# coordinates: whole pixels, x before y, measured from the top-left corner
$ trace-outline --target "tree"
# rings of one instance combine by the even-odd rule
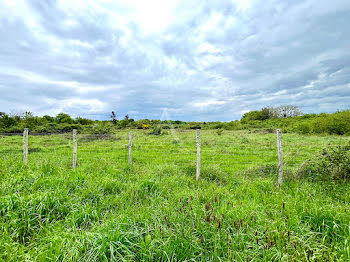
[[[286,118],[299,116],[303,115],[303,112],[295,105],[284,105],[274,108],[272,108],[272,113],[273,117],[278,118]]]
[[[129,119],[128,113],[127,116],[126,114],[124,119],[128,121]]]
[[[265,107],[261,109],[260,120],[266,120],[272,118],[273,114],[273,109],[269,107]]]
[[[54,122],[55,120],[55,118],[53,117],[48,115],[44,115],[43,118],[45,121],[50,122]]]
[[[261,115],[262,115],[261,111],[252,111],[245,113],[242,118],[241,120],[244,121],[259,120],[261,120]]]
[[[259,111],[251,111],[244,114],[241,120],[244,122],[246,121],[259,120],[266,120],[272,118],[283,118],[294,117],[299,116],[304,114],[302,112],[297,106],[293,105],[282,105],[284,106],[274,107],[265,107],[263,108]]]
[[[63,113],[59,113],[56,117],[56,121],[59,123],[63,123],[72,124],[74,123],[74,121],[70,116],[70,115]]]
[[[121,128],[125,128],[128,124],[128,120],[124,119],[120,121],[119,120],[119,125]]]
[[[92,120],[80,117],[77,117],[75,120],[75,122],[79,124],[84,125],[92,124],[93,122]]]
[[[24,114],[24,119],[27,120],[34,117],[34,114],[32,112],[28,111],[27,110]]]
[[[110,117],[114,125],[116,125],[117,121],[117,119],[116,115],[114,111],[113,112],[112,110],[111,115]]]
[[[4,112],[0,112],[0,128],[6,128],[16,125],[16,121],[14,117],[11,117]]]

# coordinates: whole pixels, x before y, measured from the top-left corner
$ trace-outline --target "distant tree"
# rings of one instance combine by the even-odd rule
[[[59,123],[63,123],[72,124],[74,123],[74,121],[71,117],[70,115],[63,113],[59,113],[56,117],[56,121]]]
[[[272,117],[277,118],[286,118],[299,116],[303,115],[303,113],[299,108],[298,106],[294,105],[284,105],[274,108],[272,108],[271,111]]]
[[[75,120],[76,123],[83,125],[87,125],[93,123],[93,122],[92,120],[80,117],[77,117]]]
[[[150,123],[152,125],[159,125],[161,122],[161,120],[151,120]]]
[[[266,120],[272,118],[273,114],[273,109],[269,107],[265,107],[261,109],[260,119],[258,120]]]
[[[125,128],[128,124],[128,120],[124,119],[120,121],[119,120],[119,125],[121,128]]]
[[[261,120],[261,115],[262,115],[261,111],[252,111],[245,113],[241,119],[243,122],[246,121],[257,120]]]
[[[111,115],[110,117],[113,124],[116,125],[117,121],[117,119],[116,115],[114,111],[113,112],[112,110]]]
[[[28,111],[27,110],[24,114],[24,119],[27,120],[30,118],[33,118],[34,116],[34,114],[32,112]]]
[[[244,114],[241,120],[244,122],[246,121],[259,120],[266,120],[272,118],[283,118],[294,117],[299,116],[304,114],[302,112],[297,106],[293,105],[282,105],[284,106],[274,107],[265,107],[263,108],[259,111],[251,111]]]
[[[25,119],[25,112],[17,111],[12,111],[11,113],[10,111],[9,117],[11,117],[15,119],[15,121],[19,122],[24,119]]]
[[[11,127],[15,125],[16,125],[17,122],[16,122],[15,118],[10,116],[4,112],[0,112],[0,127],[2,128],[6,128]]]
[[[44,115],[43,118],[45,121],[50,122],[54,122],[55,120],[55,118],[53,117],[48,115]]]
[[[124,120],[127,120],[128,122],[129,118],[128,113],[126,116],[125,114]]]

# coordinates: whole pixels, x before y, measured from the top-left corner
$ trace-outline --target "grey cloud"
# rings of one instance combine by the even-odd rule
[[[4,69],[0,76],[0,112],[25,106],[39,114],[54,113],[62,111],[75,115],[108,119],[111,109],[121,115],[129,113],[134,118],[159,118],[165,108],[172,118],[187,120],[230,120],[240,118],[243,111],[285,103],[297,104],[307,112],[333,111],[347,108],[350,94],[350,39],[347,35],[347,29],[350,22],[350,4],[347,0],[323,1],[256,1],[180,1],[173,11],[176,18],[161,32],[146,33],[136,21],[128,20],[132,10],[116,2],[111,3],[95,2],[93,6],[87,5],[81,8],[61,8],[57,1],[28,1],[29,16],[17,15],[15,19],[0,16],[0,68]],[[13,90],[19,90],[24,96],[18,97]]]

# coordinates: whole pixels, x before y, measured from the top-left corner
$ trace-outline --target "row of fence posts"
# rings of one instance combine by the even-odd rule
[[[283,182],[283,162],[282,139],[282,133],[281,129],[277,129],[277,139],[278,161],[278,183],[281,185]],[[198,128],[196,132],[197,155],[196,176],[196,180],[199,180],[200,176],[201,158],[201,146],[200,131]],[[28,161],[28,136],[29,130],[25,127],[23,135],[23,161],[25,165]],[[73,168],[77,168],[77,131],[75,128],[73,131]],[[128,157],[128,162],[131,167],[132,163],[132,131],[129,132]]]

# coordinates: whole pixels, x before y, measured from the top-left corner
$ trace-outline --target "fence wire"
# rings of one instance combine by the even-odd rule
[[[200,138],[201,142],[201,172],[214,172],[218,171],[228,173],[243,172],[251,170],[261,172],[276,172],[278,163],[276,133],[269,133],[261,131],[250,132],[244,131],[229,131],[219,132],[215,130],[202,130]],[[168,165],[174,165],[180,167],[187,167],[195,171],[197,156],[196,134],[195,130],[183,130],[177,131],[171,130],[159,135],[152,134],[147,130],[132,130],[132,151],[131,158],[133,166]],[[129,167],[129,131],[122,130],[112,134],[78,134],[77,167],[86,166],[93,168],[117,165],[121,167]],[[72,134],[39,135],[29,134],[28,165],[41,165],[50,164],[66,168],[72,168],[73,150],[73,139]],[[338,136],[306,136],[295,134],[282,134],[283,161],[285,172],[296,172],[302,163],[316,155],[326,147],[347,144],[350,137]],[[23,134],[0,134],[0,156],[3,163],[9,164],[23,161]]]

